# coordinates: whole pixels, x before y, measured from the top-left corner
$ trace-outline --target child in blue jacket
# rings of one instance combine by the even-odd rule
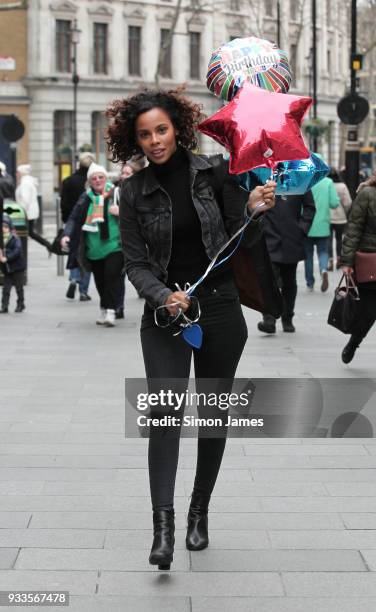
[[[0,313],[8,313],[8,309],[11,290],[14,285],[17,295],[17,304],[15,312],[20,313],[25,309],[24,296],[24,273],[26,266],[21,241],[13,229],[13,225],[9,216],[4,214],[2,228],[4,249],[0,251],[0,263],[4,278],[2,297],[2,301]]]

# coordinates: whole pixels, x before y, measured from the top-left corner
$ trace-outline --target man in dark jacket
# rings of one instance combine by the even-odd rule
[[[95,159],[94,155],[89,152],[83,152],[79,158],[79,168],[72,175],[68,177],[62,182],[61,199],[61,215],[63,223],[66,223],[72,210],[80,197],[85,190],[85,186],[87,179],[88,168]],[[69,281],[70,281],[66,296],[69,299],[74,299],[77,285],[79,285],[80,301],[88,301],[92,298],[88,295],[88,290],[90,279],[90,273],[87,272],[82,275],[80,269],[77,267],[70,270]]]
[[[17,294],[17,304],[15,312],[19,313],[25,309],[24,298],[24,280],[25,262],[20,238],[13,232],[12,221],[8,215],[3,214],[2,229],[4,246],[0,253],[0,264],[4,277],[2,297],[2,305],[0,313],[8,313],[9,300],[12,286],[15,287]]]
[[[297,292],[297,286],[296,275],[298,262],[305,259],[304,240],[309,231],[316,211],[312,193],[310,191],[301,196],[277,196],[275,207],[264,214],[264,233],[273,268],[281,289],[283,300],[282,327],[285,332],[294,332],[295,328],[292,322]],[[263,316],[263,321],[258,323],[258,329],[263,332],[271,334],[276,332],[276,321],[274,317],[266,313]]]

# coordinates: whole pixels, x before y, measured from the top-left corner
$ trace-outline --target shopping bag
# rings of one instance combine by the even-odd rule
[[[341,279],[336,289],[333,301],[328,316],[328,324],[338,329],[345,334],[351,334],[358,319],[359,315],[360,301],[358,289],[355,284],[352,275],[347,275],[343,274]],[[344,277],[345,279],[345,285],[342,284]]]

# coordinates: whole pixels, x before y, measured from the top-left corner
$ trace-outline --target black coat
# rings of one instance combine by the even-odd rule
[[[304,242],[304,238],[308,233],[315,215],[316,209],[311,191],[301,196],[288,196],[284,198],[277,196],[275,207],[271,209],[264,214],[264,223],[263,228],[270,257],[273,263],[281,263],[285,264],[296,263],[305,259]]]
[[[7,243],[4,249],[4,254],[8,261],[1,265],[4,275],[25,270],[25,260],[23,254],[21,239],[14,233],[11,238]]]
[[[167,267],[169,262],[172,241],[171,204],[166,192],[162,191],[151,165],[123,182],[121,188],[119,221],[128,277],[141,296],[145,298],[151,308],[155,308],[163,304],[172,291],[166,284],[168,277]],[[207,256],[211,260],[244,223],[248,210],[247,206],[248,194],[239,187],[228,173],[228,164],[221,155],[209,157],[188,153],[192,201],[200,221],[203,242]],[[260,220],[250,222],[244,232],[242,243],[231,258],[241,303],[262,312],[266,311],[276,317],[280,316],[282,301],[276,284],[264,239]]]
[[[15,200],[15,191],[13,179],[10,175],[4,176],[0,175],[0,195],[1,195],[3,199],[8,199]]]
[[[70,214],[77,202],[79,198],[85,190],[85,184],[86,184],[88,168],[80,168],[69,177],[68,177],[62,182],[61,199],[61,215],[63,223],[66,223]]]

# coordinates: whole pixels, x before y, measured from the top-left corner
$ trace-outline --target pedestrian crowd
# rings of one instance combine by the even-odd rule
[[[376,251],[375,222],[376,179],[374,173],[363,181],[353,202],[341,171],[331,168],[330,174],[302,196],[275,196],[275,206],[263,215],[263,230],[274,274],[281,292],[283,304],[281,320],[283,332],[295,333],[294,315],[297,292],[297,265],[303,260],[307,290],[311,292],[315,290],[314,262],[315,250],[317,255],[321,292],[327,292],[329,285],[329,272],[342,269],[346,274],[354,274],[355,252],[360,249],[370,252]],[[123,319],[126,281],[125,265],[119,226],[120,191],[122,183],[149,164],[150,160],[141,151],[123,162],[120,174],[113,177],[104,166],[97,163],[93,152],[82,152],[77,170],[61,182],[60,209],[63,228],[59,236],[61,248],[68,256],[69,283],[65,297],[73,302],[77,294],[80,302],[91,301],[89,288],[92,275],[99,296],[100,310],[96,323],[105,327],[114,327],[116,319]],[[17,298],[16,313],[25,309],[24,286],[26,263],[22,244],[10,215],[5,212],[10,208],[5,203],[0,244],[0,267],[4,278],[0,313],[8,313],[11,288],[15,287]],[[4,163],[0,161],[0,197],[7,203],[16,202],[24,211],[27,220],[28,236],[46,248],[49,254],[55,252],[51,243],[35,231],[40,211],[38,196],[38,182],[29,163],[17,166],[16,186]],[[348,363],[374,323],[376,307],[376,283],[370,282],[359,286],[362,305],[362,319],[342,354],[343,362]],[[277,330],[277,318],[265,310],[257,329],[266,334],[275,334]],[[163,185],[164,176],[158,176],[158,180]],[[177,173],[173,167],[169,173]]]
[[[304,260],[307,291],[315,291],[314,256],[318,258],[321,292],[328,291],[330,270],[341,269],[345,278],[355,279],[360,298],[357,318],[341,359],[348,364],[376,321],[376,172],[361,184],[353,202],[338,172],[334,171],[302,196],[275,196],[277,184],[273,179],[260,186],[256,178],[250,179],[249,192],[242,189],[229,173],[229,165],[222,155],[208,156],[197,154],[196,128],[202,120],[201,107],[183,95],[182,91],[155,91],[147,89],[126,99],[114,100],[105,113],[109,119],[107,138],[111,162],[122,164],[122,173],[115,182],[105,167],[89,153],[81,154],[78,169],[62,182],[61,201],[62,230],[58,235],[59,248],[68,255],[69,283],[65,298],[73,301],[78,290],[80,302],[88,302],[91,274],[99,296],[99,314],[95,324],[111,329],[124,315],[125,275],[145,302],[140,331],[141,346],[149,392],[172,391],[175,398],[185,393],[193,361],[197,395],[229,394],[249,334],[241,305],[257,309],[264,315],[257,328],[265,334],[275,334],[280,316],[284,333],[295,333],[294,317],[297,294],[297,265]],[[175,539],[174,495],[182,424],[185,406],[162,403],[150,406],[148,457],[150,489],[153,517],[153,540],[148,563],[168,571],[173,560]],[[199,417],[196,470],[187,518],[186,549],[200,552],[209,545],[208,510],[226,445],[229,412],[227,407],[197,403]],[[25,309],[24,288],[25,262],[21,243],[6,207],[1,222],[0,264],[4,276],[1,313],[8,313],[11,288],[16,287],[18,314]],[[39,214],[36,181],[28,164],[17,168],[17,190],[1,165],[0,199],[15,197],[27,215],[30,236],[50,252],[56,248],[37,233],[35,223]],[[214,434],[205,424],[207,418],[217,423]],[[359,259],[367,262],[360,277]],[[234,249],[231,237],[242,236]],[[178,422],[169,422],[172,411]]]

